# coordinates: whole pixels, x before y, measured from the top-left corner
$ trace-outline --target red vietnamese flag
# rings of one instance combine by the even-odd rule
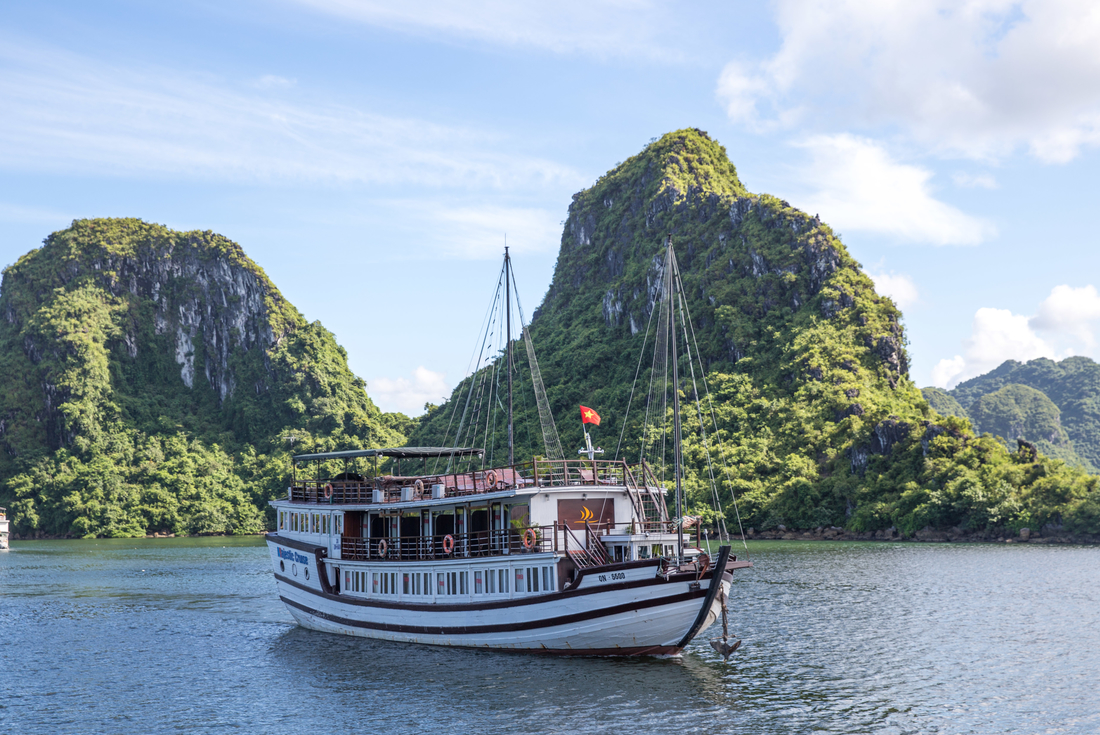
[[[600,416],[592,409],[581,405],[580,407],[582,419],[582,424],[592,423],[599,426],[600,422]]]

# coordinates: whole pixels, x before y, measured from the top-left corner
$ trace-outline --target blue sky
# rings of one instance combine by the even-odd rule
[[[0,264],[9,264],[76,217],[132,216],[182,229],[211,229],[238,241],[298,308],[333,331],[379,406],[416,415],[427,400],[439,401],[465,373],[507,236],[526,313],[534,311],[549,284],[570,196],[662,133],[687,126],[704,129],[726,147],[749,191],[776,195],[832,224],[854,256],[904,311],[915,382],[951,386],[1012,358],[1098,356],[1100,237],[1094,224],[1100,167],[1100,6],[1086,2],[815,2],[808,0],[674,4],[616,0],[544,4],[352,0],[15,2],[0,5]]]

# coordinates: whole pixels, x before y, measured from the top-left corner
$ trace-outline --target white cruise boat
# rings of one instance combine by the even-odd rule
[[[482,345],[507,343],[505,360],[480,360],[465,401],[453,400],[459,441],[473,436],[471,427],[490,426],[486,410],[471,407],[476,392],[485,407],[504,405],[492,388],[503,383],[497,365],[507,365],[507,461],[493,466],[484,449],[447,447],[378,448],[297,455],[287,497],[273,501],[278,528],[266,537],[280,597],[299,624],[315,630],[405,642],[566,655],[676,655],[720,616],[724,635],[710,643],[727,657],[740,643],[729,644],[726,613],[733,571],[753,565],[735,558],[724,543],[714,559],[685,540],[681,493],[679,391],[671,390],[674,427],[657,429],[674,449],[675,516],[670,516],[661,482],[643,455],[647,439],[643,435],[638,463],[599,459],[587,429],[580,459],[564,459],[527,330],[523,328],[547,459],[514,462],[512,404],[511,270],[507,252],[495,302],[505,293],[506,315],[486,322],[507,332],[487,333]],[[666,253],[662,308],[655,341],[665,355],[678,355],[673,306],[679,281],[671,242]],[[679,385],[677,359],[654,362],[650,385],[671,365],[671,386]],[[648,445],[666,445],[650,436]]]
[[[6,509],[0,506],[0,550],[5,550],[9,548],[9,522],[6,517]]]
[[[722,546],[715,561],[697,549],[680,549],[681,538],[668,518],[661,490],[646,482],[649,467],[608,460],[550,460],[442,475],[364,477],[355,465],[365,459],[480,458],[480,449],[396,448],[299,455],[294,461],[322,466],[339,459],[350,467],[333,477],[294,480],[286,499],[274,501],[279,527],[267,539],[280,597],[301,626],[318,630],[399,641],[578,655],[675,655],[716,620],[726,602],[733,571],[752,564],[730,557],[730,546]]]

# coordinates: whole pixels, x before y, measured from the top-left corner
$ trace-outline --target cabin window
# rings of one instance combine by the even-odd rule
[[[486,570],[486,592],[489,594],[495,594],[497,590],[496,578],[497,576],[495,570]]]
[[[538,566],[533,568],[527,568],[526,572],[527,574],[527,592],[539,592],[539,570]]]
[[[638,559],[649,559],[649,550],[648,546],[642,545],[638,547]]]
[[[623,545],[614,545],[614,560],[617,562],[623,562]]]
[[[552,587],[551,567],[545,566],[542,569],[542,587],[543,591],[550,591]]]
[[[459,581],[459,594],[464,595],[469,594],[468,579],[468,572],[464,571],[458,573]]]
[[[479,570],[473,572],[474,580],[474,594],[484,594],[483,572]]]
[[[658,544],[654,544],[652,549],[654,557],[660,557],[662,554],[662,545]]]
[[[515,568],[515,591],[518,593],[522,593],[525,588],[525,573],[523,568]]]
[[[344,589],[347,591],[352,591],[351,578],[351,572],[345,571]]]
[[[498,572],[499,592],[504,594],[508,593],[510,589],[509,580],[509,569],[499,569]]]
[[[405,572],[403,574],[402,593],[406,595],[411,594],[411,579],[409,573]]]

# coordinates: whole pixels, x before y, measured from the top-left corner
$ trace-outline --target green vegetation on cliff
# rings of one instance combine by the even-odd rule
[[[806,528],[832,524],[860,531],[895,526],[909,534],[926,526],[989,530],[1064,524],[1070,530],[1100,532],[1100,506],[1093,491],[1098,480],[1047,456],[1012,453],[991,437],[976,436],[966,420],[937,414],[909,379],[904,337],[896,304],[875,292],[873,284],[826,224],[774,197],[747,193],[722,147],[698,130],[680,130],[662,137],[573,197],[551,288],[531,321],[544,381],[569,455],[582,434],[573,417],[580,402],[598,409],[604,419],[597,433],[605,447],[613,446],[623,424],[629,393],[660,276],[664,238],[670,232],[676,247],[691,315],[721,431],[722,455],[732,474],[719,477],[727,515],[732,521],[731,491],[736,491],[747,526]],[[698,426],[686,425],[687,486],[693,511],[706,505],[705,466]],[[454,404],[469,383],[462,384],[448,402],[427,415],[412,441],[426,444],[444,440]],[[637,458],[640,412],[636,407],[627,424],[625,456]],[[540,453],[536,431],[518,431],[520,452]],[[538,426],[531,407],[519,415],[520,426]],[[691,386],[685,366],[681,391],[690,399]],[[644,365],[638,385],[647,386],[649,377]],[[491,445],[502,445],[500,431]]]
[[[349,371],[345,352],[320,322],[308,323],[237,245],[211,232],[179,232],[133,219],[78,220],[5,270],[0,298],[0,444],[0,504],[7,506],[16,532],[84,536],[133,536],[158,531],[193,534],[258,532],[265,528],[266,500],[283,492],[291,450],[402,443],[405,417],[382,415],[366,395],[364,383]]]

